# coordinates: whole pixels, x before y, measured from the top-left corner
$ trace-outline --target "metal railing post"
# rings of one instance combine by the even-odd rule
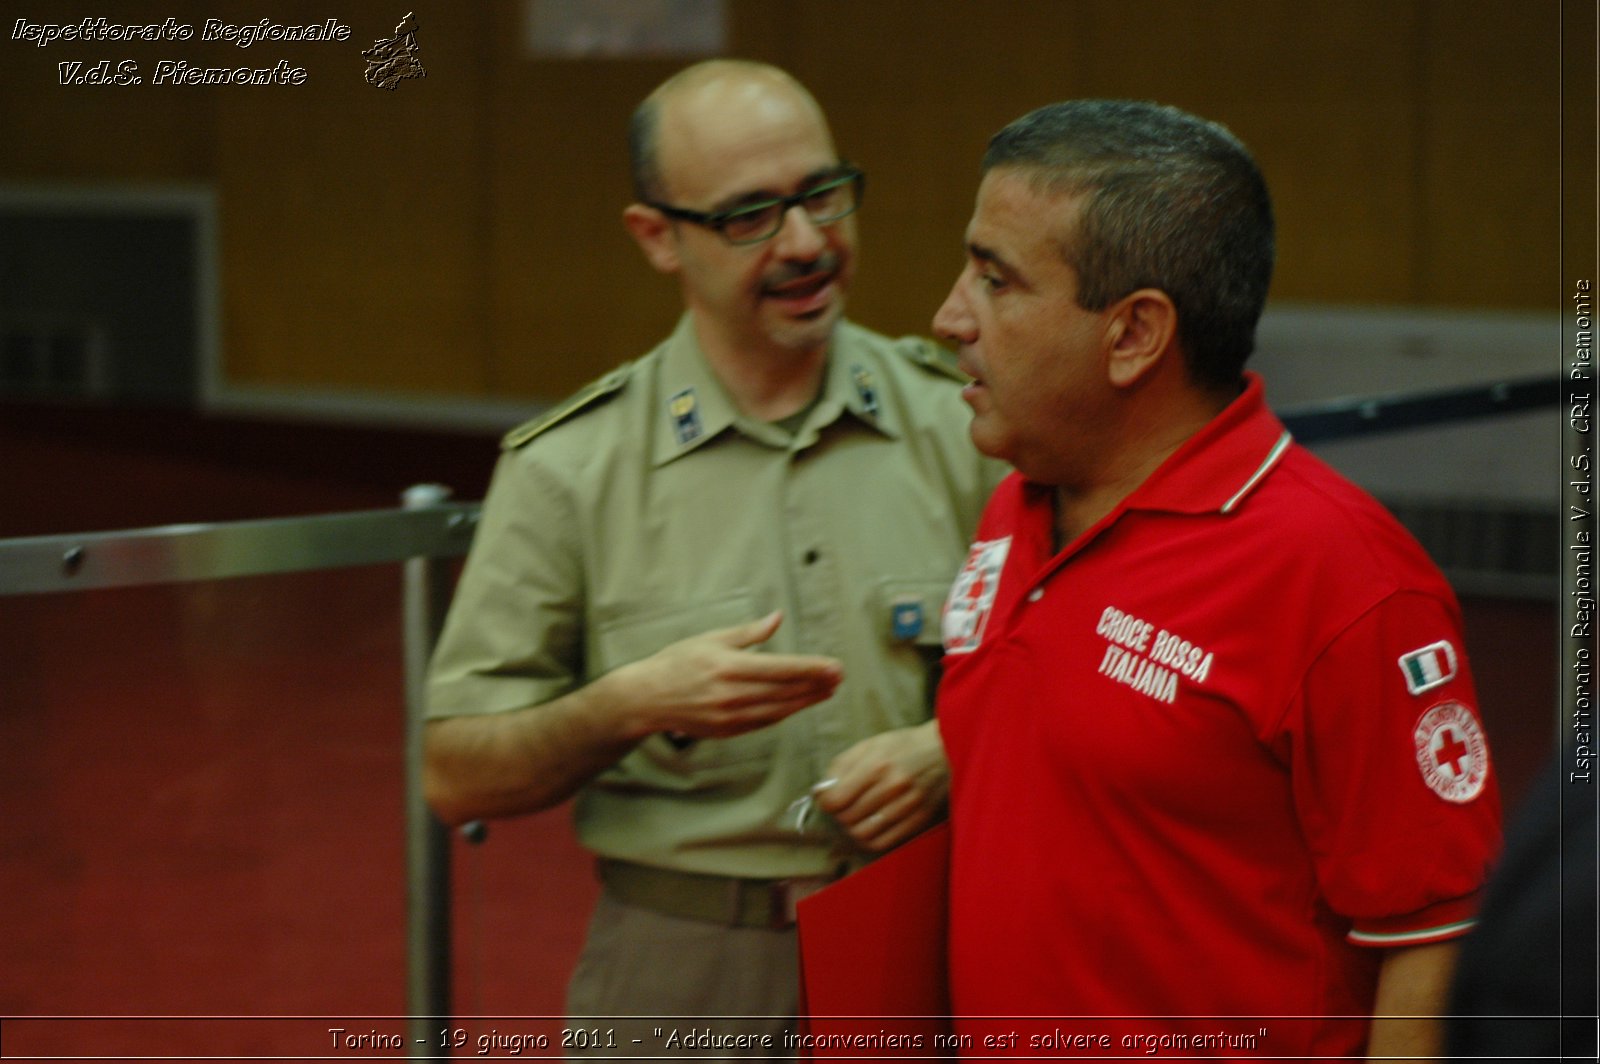
[[[451,949],[450,834],[425,803],[422,786],[422,734],[424,725],[426,676],[431,653],[441,631],[451,591],[451,569],[449,560],[424,555],[404,561],[403,626],[406,703],[405,809],[407,832],[407,1001],[410,1054],[414,1059],[449,1055],[437,1042],[438,1021],[451,1013]],[[405,510],[423,509],[441,505],[449,499],[450,489],[426,483],[406,489],[402,497]]]

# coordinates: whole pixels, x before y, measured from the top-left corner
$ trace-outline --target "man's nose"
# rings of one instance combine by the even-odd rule
[[[777,252],[784,258],[800,260],[814,259],[826,248],[827,240],[821,228],[800,205],[796,204],[785,213],[778,233],[774,238],[778,243]]]
[[[975,337],[974,319],[961,292],[961,282],[959,278],[932,319],[933,332],[940,338],[958,343],[970,343]]]

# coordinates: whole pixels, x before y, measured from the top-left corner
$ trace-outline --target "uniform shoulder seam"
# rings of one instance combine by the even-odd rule
[[[625,388],[632,371],[633,363],[623,365],[585,386],[558,404],[510,431],[502,438],[501,448],[508,451],[520,448],[555,426],[593,409],[621,392]]]

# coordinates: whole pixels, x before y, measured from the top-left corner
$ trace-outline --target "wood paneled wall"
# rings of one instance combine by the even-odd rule
[[[35,0],[0,26],[0,180],[36,183],[201,183],[215,188],[219,206],[225,379],[234,384],[550,400],[656,342],[677,315],[676,286],[648,269],[619,224],[629,194],[622,132],[633,105],[680,61],[534,60],[524,48],[522,0],[465,4],[436,0],[279,0],[252,8],[187,0],[129,0],[105,13],[122,22],[262,18],[293,25],[336,17],[354,28],[349,43],[57,43],[43,49],[11,39],[14,20],[74,22],[94,12],[75,0]],[[728,0],[733,54],[774,61],[806,81],[830,113],[841,150],[871,172],[853,316],[886,332],[922,332],[956,272],[985,139],[1032,106],[1076,95],[1134,96],[1178,104],[1231,126],[1255,151],[1274,189],[1281,232],[1275,300],[1549,310],[1561,303],[1561,0]],[[303,86],[153,86],[148,77],[162,57],[204,66],[270,66],[283,58],[308,72]],[[425,76],[386,93],[365,83],[360,50],[391,30],[414,7]],[[136,59],[147,83],[122,87],[59,86],[57,62]]]

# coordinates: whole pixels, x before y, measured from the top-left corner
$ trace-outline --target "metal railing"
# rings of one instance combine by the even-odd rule
[[[450,838],[423,802],[421,783],[421,745],[424,678],[451,591],[452,560],[466,555],[478,517],[478,504],[450,501],[448,488],[421,484],[405,491],[401,509],[211,524],[176,525],[128,531],[0,539],[0,597],[200,581],[402,562],[403,629],[406,705],[405,801],[407,828],[408,1009],[413,1047],[430,1033],[432,1021],[451,1015]],[[1461,419],[1499,415],[1560,404],[1558,377],[1406,395],[1318,404],[1286,411],[1282,419],[1301,440],[1327,441]]]
[[[466,555],[480,510],[476,503],[451,502],[448,487],[423,484],[403,492],[401,509],[205,524],[174,525],[127,531],[0,539],[0,596],[98,590],[401,563],[405,691],[405,805],[407,886],[407,1008],[410,1018],[409,1045],[431,1044],[432,1020],[450,1014],[450,838],[425,804],[421,787],[423,692],[429,656],[441,630],[453,578],[451,560]]]
[[[1404,429],[1559,405],[1561,400],[1561,380],[1557,376],[1501,382],[1483,386],[1422,391],[1395,396],[1333,400],[1285,410],[1281,418],[1302,445]]]

